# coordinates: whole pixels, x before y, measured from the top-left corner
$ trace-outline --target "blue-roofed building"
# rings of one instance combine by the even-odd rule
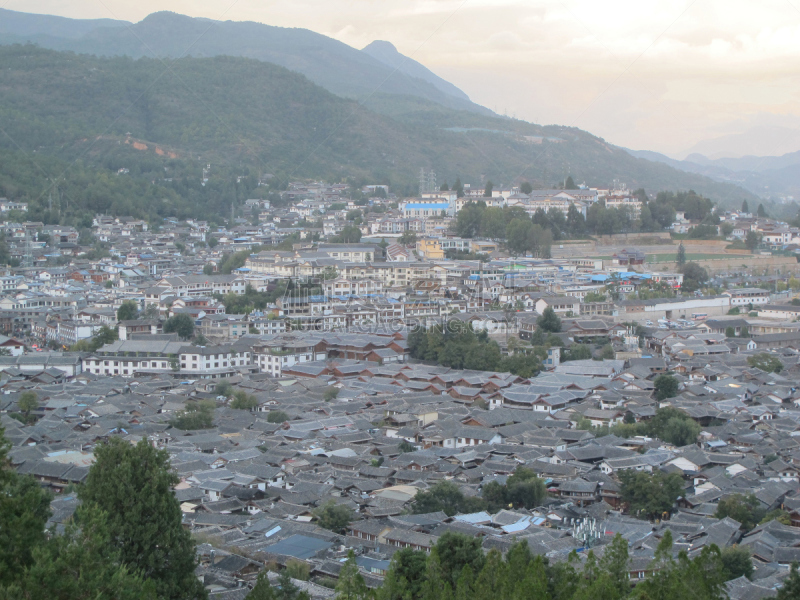
[[[265,547],[263,550],[268,553],[288,556],[303,560],[307,560],[315,556],[319,552],[327,550],[333,546],[331,542],[298,534],[295,534],[276,543]]]
[[[444,213],[451,216],[454,214],[454,210],[449,202],[444,202],[439,201],[435,202],[410,202],[406,203],[402,206],[403,216],[407,218],[416,217],[437,217]]]

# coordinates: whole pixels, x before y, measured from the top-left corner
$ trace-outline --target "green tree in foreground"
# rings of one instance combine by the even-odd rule
[[[251,410],[258,406],[258,401],[256,397],[245,392],[242,390],[234,393],[234,399],[230,405],[232,409]]]
[[[287,421],[291,418],[286,412],[278,410],[273,410],[268,413],[267,418],[268,423],[282,423]]]
[[[132,300],[125,300],[121,305],[117,311],[117,321],[123,321],[134,320],[138,318],[139,312],[137,303]]]
[[[721,558],[725,574],[725,579],[730,580],[743,576],[750,578],[754,570],[751,557],[750,551],[746,548],[738,546],[733,546],[725,548],[721,551]]]
[[[666,399],[671,398],[677,395],[679,385],[677,379],[671,375],[667,374],[660,374],[654,381],[654,385],[655,397],[658,401],[662,401]]]
[[[174,419],[170,420],[170,424],[178,429],[189,431],[191,430],[207,429],[213,427],[213,411],[215,406],[213,402],[206,400],[202,400],[198,402],[189,402],[184,410],[177,413]]]
[[[188,314],[180,313],[169,318],[164,322],[163,329],[164,333],[177,333],[181,339],[190,339],[194,334],[195,323]]]
[[[685,249],[682,243],[680,243],[677,253],[676,258],[676,262],[679,272],[683,268],[686,263],[686,254]]]
[[[341,569],[336,587],[337,596],[336,600],[367,600],[370,596],[369,592],[364,579],[359,570],[353,550],[351,549],[348,553],[347,559]]]
[[[422,551],[416,551],[409,548],[405,548],[396,552],[392,557],[389,570],[386,575],[383,584],[377,594],[379,600],[398,600],[415,599],[421,596],[427,558],[427,554]]]
[[[119,560],[133,571],[154,582],[160,599],[188,600],[206,598],[205,590],[194,574],[196,564],[195,545],[189,531],[182,526],[182,513],[172,488],[180,481],[169,466],[169,454],[164,450],[156,450],[144,439],[135,445],[113,437],[108,443],[97,447],[95,451],[96,460],[79,492],[79,496],[87,510],[100,510],[107,516],[108,537],[111,547],[119,550]]]
[[[27,390],[21,394],[18,403],[19,410],[22,412],[27,422],[30,417],[30,413],[38,408],[39,406],[38,396],[35,391]]]
[[[561,331],[561,319],[556,314],[552,307],[546,307],[542,314],[537,320],[537,326],[543,330],[544,332],[557,333]]]
[[[344,533],[348,525],[354,518],[354,514],[352,510],[346,506],[341,504],[337,504],[334,500],[330,500],[313,511],[313,515],[317,518],[317,524],[321,527],[337,533]]]
[[[675,502],[684,492],[683,481],[679,475],[659,472],[649,473],[642,471],[623,470],[618,473],[621,484],[621,500],[628,504],[630,514],[651,519],[661,518],[665,514],[671,513]]]
[[[800,596],[800,574],[797,562],[793,562],[790,568],[790,574],[784,581],[782,586],[777,595],[777,600],[797,600]]]
[[[0,593],[3,586],[11,584],[28,567],[33,563],[34,549],[45,541],[45,525],[50,515],[50,497],[39,485],[33,477],[20,475],[11,469],[8,463],[7,453],[10,446],[4,435],[4,430],[0,426]]]
[[[727,517],[739,522],[742,530],[748,531],[761,521],[766,512],[762,507],[755,495],[751,493],[747,495],[739,494],[733,494],[719,500],[715,517],[721,519]]]
[[[441,511],[450,516],[459,513],[470,513],[485,509],[485,502],[479,498],[465,496],[458,485],[450,481],[441,481],[427,490],[418,490],[415,496],[412,511],[415,515]]]
[[[8,590],[8,598],[31,599],[71,599],[116,600],[157,600],[155,581],[146,579],[123,563],[120,553],[113,541],[107,515],[95,506],[80,506],[76,512],[75,521],[67,524],[63,534],[53,536],[33,551],[33,564],[22,574],[17,584]]]
[[[768,373],[780,373],[783,369],[783,364],[778,358],[768,353],[758,353],[747,358],[747,362],[749,366],[759,369]]]

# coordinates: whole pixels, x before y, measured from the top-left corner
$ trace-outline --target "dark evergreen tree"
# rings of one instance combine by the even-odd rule
[[[169,454],[164,450],[157,450],[144,438],[136,446],[117,438],[95,448],[95,461],[78,495],[88,510],[99,510],[106,513],[110,547],[119,552],[119,558],[122,563],[145,578],[153,580],[160,599],[193,600],[206,597],[206,592],[194,573],[196,563],[195,544],[189,532],[182,525],[182,512],[172,489],[179,481],[169,464]]]

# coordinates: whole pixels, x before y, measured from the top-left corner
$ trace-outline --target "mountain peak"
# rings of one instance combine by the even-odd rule
[[[369,44],[361,50],[369,54],[373,51],[386,52],[396,53],[399,54],[398,50],[391,42],[383,40],[374,40]]]
[[[462,100],[469,101],[469,97],[461,90],[449,82],[439,77],[422,64],[400,53],[392,43],[384,40],[375,40],[361,50],[362,52],[390,67],[395,71],[428,82],[447,95]]]

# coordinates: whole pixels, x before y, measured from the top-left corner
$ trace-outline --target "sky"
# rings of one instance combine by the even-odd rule
[[[626,148],[658,151],[680,159],[697,150],[709,156],[777,155],[800,150],[800,0],[387,0],[4,0],[0,0],[0,8],[81,18],[110,18],[138,21],[154,11],[163,10],[221,20],[250,20],[278,26],[307,28],[361,49],[375,39],[385,40],[466,92],[472,100],[498,112],[537,123],[576,126]]]

